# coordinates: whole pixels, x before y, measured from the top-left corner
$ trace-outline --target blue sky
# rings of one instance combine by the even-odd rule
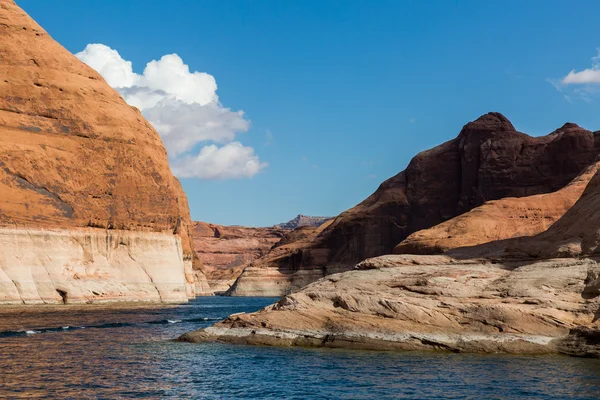
[[[504,113],[519,130],[535,136],[549,133],[569,120],[592,130],[600,129],[594,62],[600,42],[597,18],[600,12],[599,2],[533,1],[262,1],[215,1],[60,0],[56,1],[18,0],[19,4],[59,42],[75,54],[91,43],[101,43],[117,51],[123,59],[132,62],[134,73],[141,74],[147,62],[175,52],[192,71],[206,72],[215,78],[219,103],[233,112],[243,110],[243,120],[252,122],[247,132],[237,132],[235,139],[260,159],[261,170],[250,178],[226,179],[182,178],[194,219],[218,223],[264,226],[288,220],[300,213],[311,215],[335,215],[367,198],[383,180],[401,171],[416,153],[455,137],[464,124],[491,110]],[[591,70],[576,83],[560,84],[570,71]],[[197,143],[194,152],[207,143]]]

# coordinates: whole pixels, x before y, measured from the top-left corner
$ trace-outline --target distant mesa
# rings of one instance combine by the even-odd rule
[[[321,225],[327,221],[331,219],[331,217],[322,217],[308,216],[300,214],[293,219],[287,222],[276,225],[274,227],[282,229],[295,229],[299,227],[307,226],[312,227],[317,227]]]

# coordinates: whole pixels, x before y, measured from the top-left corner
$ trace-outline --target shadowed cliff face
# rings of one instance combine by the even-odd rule
[[[522,237],[496,241],[476,246],[464,247],[450,250],[447,254],[460,259],[477,257],[499,259],[534,259],[596,257],[600,254],[600,175],[596,171],[578,200],[563,216],[545,231],[534,236]],[[590,279],[596,281],[597,277]]]
[[[590,181],[595,175],[600,167],[600,161],[596,161],[586,168],[572,181],[566,186],[555,192],[522,197],[511,197],[489,201],[467,212],[433,227],[415,232],[394,248],[394,254],[438,254],[449,250],[467,246],[472,246],[499,240],[525,236],[532,236],[545,231],[565,214],[579,199]]]
[[[464,126],[457,138],[419,154],[411,160],[406,170],[384,182],[375,193],[358,205],[337,217],[333,224],[316,239],[314,247],[328,249],[328,262],[351,265],[366,258],[391,253],[393,248],[410,234],[418,230],[431,227],[470,210],[488,201],[508,197],[520,197],[557,191],[566,185],[595,160],[600,144],[595,134],[574,124],[567,124],[544,137],[532,137],[516,131],[510,122],[500,113],[489,113]]]

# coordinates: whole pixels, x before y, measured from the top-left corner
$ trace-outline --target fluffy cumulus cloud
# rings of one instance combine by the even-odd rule
[[[253,148],[244,146],[235,140],[237,135],[248,131],[250,123],[245,117],[243,111],[233,111],[220,103],[217,94],[217,85],[214,77],[209,74],[196,71],[190,72],[189,68],[177,54],[164,55],[160,60],[153,60],[147,64],[142,74],[133,73],[132,62],[123,59],[117,51],[103,44],[88,44],[84,50],[76,54],[78,58],[99,72],[111,86],[117,90],[129,104],[139,108],[160,134],[167,149],[173,170],[177,176],[187,178],[195,177],[203,179],[225,179],[248,178],[260,172],[267,164],[260,161]]]
[[[192,156],[185,156],[177,160],[173,164],[173,170],[176,175],[184,178],[196,176],[205,179],[227,179],[245,177],[251,177],[260,171],[264,166],[255,154],[253,148],[244,146],[238,142],[233,142],[220,147],[213,145],[209,145],[202,148],[198,155]]]

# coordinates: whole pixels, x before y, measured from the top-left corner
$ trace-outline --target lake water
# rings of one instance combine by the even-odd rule
[[[207,326],[234,312],[251,312],[271,303],[275,299],[214,297],[197,299],[188,304],[174,307],[124,306],[82,306],[0,307],[0,398],[165,398],[230,399],[386,399],[391,398],[428,399],[448,398],[455,399],[600,399],[600,361],[563,357],[533,357],[436,353],[386,352],[319,349],[254,347],[217,344],[199,344],[179,343],[170,340],[187,331]]]

